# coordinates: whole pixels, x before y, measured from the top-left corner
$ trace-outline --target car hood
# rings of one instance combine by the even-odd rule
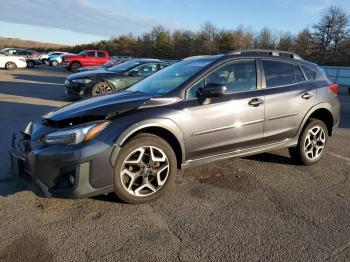
[[[117,74],[117,73],[103,69],[99,69],[97,70],[85,71],[72,74],[67,77],[68,80],[70,80],[82,78],[90,78],[96,76],[94,75],[107,74]]]
[[[122,91],[113,94],[98,96],[86,99],[78,102],[72,103],[68,105],[58,109],[56,109],[48,113],[43,116],[44,119],[53,122],[68,121],[68,120],[88,118],[93,119],[105,118],[106,116],[111,115],[119,114],[135,109],[139,107],[152,98],[152,96],[144,94],[140,92],[134,92]]]

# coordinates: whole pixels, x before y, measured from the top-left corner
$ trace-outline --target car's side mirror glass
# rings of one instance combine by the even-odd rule
[[[201,88],[199,88],[198,93],[201,97],[207,98],[212,97],[218,97],[226,95],[226,93],[227,89],[225,85],[210,83]]]

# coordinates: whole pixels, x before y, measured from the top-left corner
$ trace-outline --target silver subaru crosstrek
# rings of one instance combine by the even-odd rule
[[[329,136],[333,135],[339,123],[340,104],[337,98],[338,86],[330,82],[322,70],[315,64],[305,61],[295,54],[276,50],[242,50],[224,55],[204,56],[187,58],[156,73],[128,88],[110,95],[99,96],[68,105],[44,115],[41,122],[31,122],[23,131],[21,137],[13,139],[11,155],[13,169],[17,175],[32,178],[47,195],[62,197],[84,197],[113,192],[127,203],[139,203],[149,201],[163,193],[175,175],[177,168],[184,168],[233,157],[255,154],[279,148],[289,148],[290,155],[298,162],[308,165],[316,164],[324,154]]]

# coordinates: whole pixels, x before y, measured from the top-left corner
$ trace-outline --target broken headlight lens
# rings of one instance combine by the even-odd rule
[[[94,137],[108,126],[110,122],[106,121],[92,124],[84,125],[74,128],[65,129],[63,130],[50,133],[41,138],[41,140],[44,144],[51,145],[56,144],[73,145],[89,141],[94,138]]]

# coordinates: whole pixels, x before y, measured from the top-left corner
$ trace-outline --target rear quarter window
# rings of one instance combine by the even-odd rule
[[[304,66],[302,66],[302,68],[307,78],[307,80],[314,80],[316,75],[316,72],[312,69],[308,67]]]

